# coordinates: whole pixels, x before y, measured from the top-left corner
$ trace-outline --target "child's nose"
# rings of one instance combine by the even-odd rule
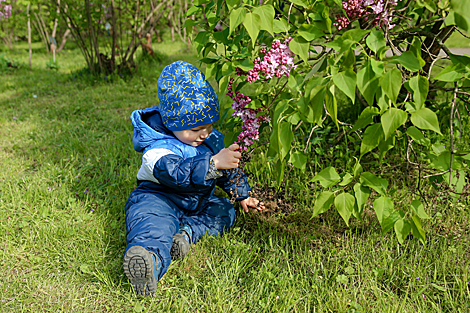
[[[205,139],[206,138],[209,136],[209,132],[207,130],[203,130],[200,135],[200,137]]]

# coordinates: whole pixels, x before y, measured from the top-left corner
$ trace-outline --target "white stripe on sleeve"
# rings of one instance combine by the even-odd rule
[[[152,149],[148,151],[143,155],[142,160],[142,164],[137,174],[137,179],[140,180],[153,181],[151,182],[159,183],[159,181],[154,177],[153,172],[154,167],[156,162],[162,157],[166,155],[173,154],[177,154],[172,151],[168,149],[156,148],[157,149]]]

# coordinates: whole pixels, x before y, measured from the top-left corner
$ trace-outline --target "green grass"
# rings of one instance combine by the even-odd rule
[[[222,238],[203,238],[184,260],[174,262],[161,282],[154,298],[137,298],[122,270],[122,254],[125,248],[124,204],[133,187],[141,156],[133,150],[131,142],[132,128],[128,115],[135,109],[156,104],[155,82],[161,69],[172,60],[182,59],[195,63],[197,59],[193,52],[184,51],[184,44],[167,42],[154,46],[169,57],[162,63],[144,63],[135,78],[110,82],[70,74],[83,68],[85,64],[77,49],[71,49],[56,56],[60,67],[57,71],[45,69],[50,57],[37,50],[33,56],[33,68],[15,69],[0,73],[0,238],[0,312],[470,312],[470,279],[469,208],[459,203],[429,213],[434,217],[423,225],[427,232],[426,246],[411,238],[400,246],[392,234],[382,235],[373,212],[366,209],[364,221],[352,221],[349,229],[333,211],[311,219],[315,191],[308,181],[314,173],[293,170],[288,182],[291,194],[297,194],[294,213],[239,214],[235,226]],[[261,154],[254,157],[252,183],[270,180],[268,163]],[[13,51],[3,51],[7,57],[27,63],[27,46],[22,44]]]

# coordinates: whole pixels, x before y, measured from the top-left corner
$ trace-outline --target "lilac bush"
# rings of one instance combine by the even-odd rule
[[[8,4],[2,3],[7,1],[5,0],[0,0],[0,20],[10,18],[12,14],[12,6]]]

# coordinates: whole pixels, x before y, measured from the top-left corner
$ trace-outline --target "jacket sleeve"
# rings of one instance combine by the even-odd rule
[[[220,187],[228,194],[232,197],[235,196],[236,201],[240,201],[245,199],[249,197],[251,189],[247,181],[247,178],[243,171],[237,168],[238,169],[227,170],[223,170],[224,176],[217,179],[217,185]],[[233,195],[232,192],[237,194]]]
[[[157,179],[160,184],[186,192],[190,192],[195,191],[199,193],[204,193],[208,191],[212,188],[215,179],[205,179],[210,167],[211,153],[206,153],[185,159],[175,154],[167,154],[158,159],[153,168],[153,176]]]

